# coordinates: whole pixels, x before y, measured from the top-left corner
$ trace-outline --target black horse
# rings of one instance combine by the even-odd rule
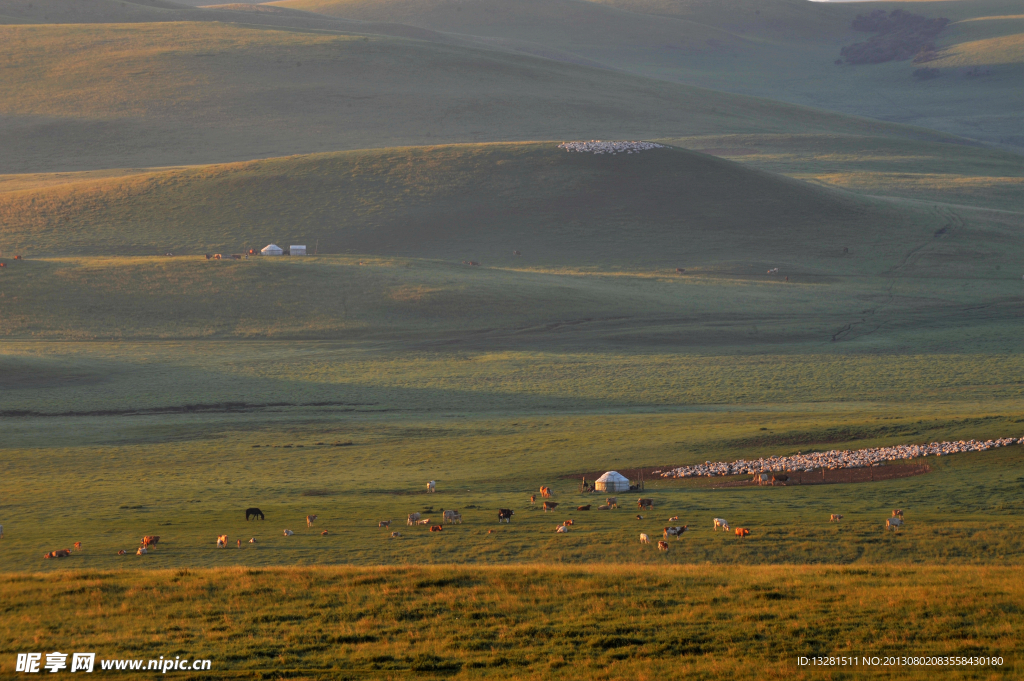
[[[264,515],[262,511],[258,508],[253,507],[246,509],[246,521],[250,521],[250,516],[254,517],[252,518],[258,517],[259,520],[265,520]]]

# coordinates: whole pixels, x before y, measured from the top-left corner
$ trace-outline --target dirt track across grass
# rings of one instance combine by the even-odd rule
[[[811,472],[787,472],[788,480],[784,483],[777,483],[776,486],[857,483],[872,482],[910,477],[927,473],[932,471],[927,464],[910,464],[906,465],[891,465],[829,470],[824,469]],[[755,486],[755,482],[748,476],[729,476],[727,481],[714,487],[732,487]]]

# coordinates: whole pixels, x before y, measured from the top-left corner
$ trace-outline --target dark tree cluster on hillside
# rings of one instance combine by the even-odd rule
[[[852,27],[859,31],[878,33],[866,42],[855,43],[842,48],[840,54],[849,64],[870,64],[909,59],[925,54],[935,54],[934,40],[950,21],[945,18],[929,18],[897,9],[887,14],[884,10],[876,10],[868,15],[859,15],[852,21]],[[925,61],[928,59],[919,59],[915,61]]]

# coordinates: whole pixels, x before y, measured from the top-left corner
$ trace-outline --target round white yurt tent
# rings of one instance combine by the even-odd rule
[[[279,256],[283,254],[283,249],[272,243],[261,249],[261,254],[265,256]]]
[[[615,471],[608,471],[595,481],[595,487],[596,491],[613,492],[622,492],[629,491],[630,488],[628,479]]]

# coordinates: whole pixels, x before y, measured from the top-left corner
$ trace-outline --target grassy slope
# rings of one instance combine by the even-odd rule
[[[40,189],[16,189],[0,195],[8,252],[25,252],[31,259],[7,263],[0,288],[7,337],[76,338],[280,338],[365,339],[465,338],[467,331],[497,343],[548,342],[547,325],[586,322],[577,335],[589,346],[632,335],[648,344],[730,344],[846,341],[866,334],[886,344],[915,328],[932,328],[929,348],[1003,348],[1019,304],[1017,214],[867,199],[771,175],[709,156],[670,148],[614,157],[564,153],[553,142],[347,152],[95,179],[43,177]],[[358,256],[229,262],[183,259],[72,258],[39,260],[38,255],[236,252],[272,241],[307,244],[324,252],[355,252]],[[974,332],[958,331],[962,319],[972,319]],[[783,268],[778,278],[763,274],[770,267]],[[457,264],[467,259],[483,263],[480,268]]]
[[[1024,208],[1024,166],[1018,154],[997,149],[855,136],[799,135],[747,135],[703,136],[663,140],[671,144],[726,158],[767,171],[865,194],[907,198],[924,201],[992,208],[1020,213]]]
[[[833,65],[841,46],[867,38],[848,27],[857,12],[902,7],[898,4],[814,3],[792,0],[778,0],[768,3],[672,2],[664,0],[617,0],[603,4],[565,0],[556,3],[434,0],[429,2],[346,0],[284,0],[276,4],[347,18],[396,21],[441,31],[483,36],[529,51],[553,50],[642,75],[787,101],[887,120],[918,124],[1019,149],[1024,135],[1018,113],[1024,105],[1018,86],[1024,66],[1017,7],[1010,1],[913,3],[908,10],[957,20],[938,41],[945,57],[931,66],[945,70],[943,78],[923,83],[911,77],[911,62],[839,68]],[[992,63],[993,73],[983,78],[963,79],[960,66]],[[989,34],[984,43],[975,43],[978,32]],[[979,113],[975,103],[983,98],[987,106]],[[970,20],[986,18],[983,28]]]
[[[1004,656],[1004,667],[959,667],[958,678],[1009,678],[1020,673],[1020,663],[1010,652],[1021,647],[1020,583],[1011,569],[910,567],[893,565],[869,569],[837,569],[826,567],[731,568],[708,571],[701,567],[617,568],[593,569],[532,567],[527,569],[431,568],[170,571],[141,575],[135,572],[89,573],[0,577],[0,589],[10,614],[0,626],[0,640],[9,651],[39,651],[33,636],[43,636],[57,649],[96,649],[99,658],[212,657],[214,672],[282,673],[299,680],[344,675],[379,678],[426,678],[575,679],[736,678],[830,678],[829,673],[797,665],[798,655],[927,655]],[[844,678],[934,678],[934,667],[911,666],[898,669],[845,669]],[[6,655],[0,672],[11,673],[14,656]],[[839,607],[849,616],[835,617]]]
[[[70,175],[66,184],[30,189],[0,193],[0,216],[5,224],[4,249],[38,255],[69,255],[234,252],[275,241],[313,244],[319,238],[322,253],[348,252],[535,266],[650,267],[714,265],[755,260],[760,263],[787,256],[815,269],[813,262],[848,245],[908,245],[939,228],[928,213],[830,191],[685,150],[663,149],[619,156],[567,153],[554,142],[420,147],[313,155],[154,172],[124,177],[82,180]],[[519,261],[511,258],[513,248],[529,254]]]
[[[697,89],[558,62],[442,44],[383,37],[362,37],[195,22],[123,25],[0,26],[0,59],[10,65],[0,75],[0,137],[6,150],[0,169],[8,173],[211,162],[304,152],[430,142],[570,138],[645,138],[677,134],[812,131],[939,138],[929,133],[761,100]]]

